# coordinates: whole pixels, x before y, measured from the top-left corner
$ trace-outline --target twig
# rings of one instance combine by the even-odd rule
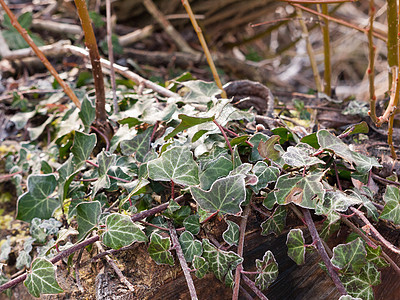
[[[149,80],[145,79],[137,74],[131,71],[127,68],[121,66],[117,64],[113,64],[116,72],[124,76],[129,79],[130,79],[139,84],[142,84],[156,92],[164,96],[171,97],[179,97],[179,95]],[[85,50],[75,46],[69,45],[64,47],[69,50],[73,54],[86,57],[90,54]],[[111,64],[108,60],[100,59],[100,62],[103,67],[110,68]]]
[[[114,62],[113,48],[112,39],[111,8],[111,0],[106,0],[106,9],[107,31],[107,38],[108,52],[108,56],[110,63],[110,73],[113,96],[113,101],[114,113],[118,113],[119,111],[117,96],[116,92],[115,71],[113,66]]]
[[[149,25],[141,29],[136,30],[128,34],[119,37],[119,44],[124,47],[134,43],[145,38],[149,37],[152,33],[154,29],[154,25]]]
[[[374,80],[375,78],[375,47],[373,43],[373,25],[375,14],[374,0],[370,0],[370,24],[368,32],[368,36],[369,58],[369,65],[367,71],[369,82],[370,105],[369,115],[372,121],[372,122],[376,123],[377,119],[376,112],[376,100]]]
[[[369,221],[365,216],[364,213],[357,209],[353,207],[350,207],[351,210],[366,224],[371,231],[381,243],[385,246],[390,250],[395,253],[400,254],[400,250],[384,238],[379,232]]]
[[[362,231],[349,220],[345,217],[341,215],[341,220],[351,229],[363,239],[366,243],[375,248],[378,246]],[[389,263],[398,275],[400,276],[400,267],[382,250],[381,254],[384,258],[385,260],[389,262]]]
[[[185,259],[181,246],[179,242],[177,234],[175,229],[171,221],[169,221],[168,224],[169,228],[169,232],[173,243],[173,246],[176,252],[178,258],[185,277],[191,297],[192,300],[196,300],[198,299],[192,277],[191,278],[190,270]]]
[[[240,285],[240,290],[242,297],[243,295],[246,299],[250,300],[254,300],[252,296],[248,293],[246,289],[245,289],[241,286]]]
[[[90,128],[98,133],[104,140],[106,144],[105,152],[106,151],[108,151],[110,146],[110,142],[107,136],[97,128],[94,126],[90,126]]]
[[[325,249],[319,236],[309,210],[304,208],[302,209],[305,221],[309,229],[310,233],[318,251],[320,256],[324,263],[327,268],[329,274],[336,287],[341,295],[347,295],[347,292],[339,278],[339,277],[333,266]]]
[[[133,286],[127,279],[115,263],[110,257],[109,255],[105,255],[104,257],[107,262],[113,269],[119,278],[121,282],[122,283],[126,285],[131,292],[135,291]],[[100,252],[104,252],[104,249],[100,242],[101,241],[96,241],[95,244],[97,248],[98,248]]]
[[[55,69],[47,59],[42,52],[33,41],[31,37],[27,34],[26,30],[22,27],[15,16],[6,4],[4,0],[0,0],[1,5],[7,14],[10,18],[11,22],[24,39],[29,45],[38,57],[50,72],[60,85],[64,91],[78,108],[82,107],[81,106],[80,101],[72,90],[60,77]]]
[[[183,38],[179,32],[175,29],[169,21],[157,7],[152,0],[144,0],[143,3],[146,8],[148,11],[165,31],[171,38],[176,44],[181,51],[194,54],[198,53],[192,49]]]
[[[188,0],[182,0],[182,3],[188,14],[190,18],[193,27],[197,35],[206,57],[211,70],[215,81],[217,85],[220,89],[222,98],[227,98],[226,92],[224,90],[220,79],[214,63],[206,42],[201,29],[198,24],[195,17]]]
[[[250,205],[247,205],[245,208],[241,217],[240,225],[239,230],[239,241],[237,250],[237,254],[241,257],[243,257],[243,251],[245,239],[245,234],[247,222],[250,211]],[[235,277],[233,293],[232,300],[237,300],[239,296],[240,278],[241,271],[243,270],[243,266],[242,263],[241,263],[237,265],[235,272]]]
[[[253,281],[249,279],[246,275],[242,274],[243,281],[245,282],[247,286],[251,288],[256,295],[261,299],[264,300],[268,300],[268,298],[258,289]]]
[[[400,187],[400,183],[398,182],[392,181],[381,177],[375,174],[371,174],[371,177],[375,179],[384,183],[389,184],[395,185]]]

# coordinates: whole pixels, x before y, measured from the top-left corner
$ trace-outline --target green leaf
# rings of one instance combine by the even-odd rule
[[[90,128],[90,125],[94,122],[96,110],[95,107],[90,100],[86,97],[85,97],[82,102],[80,111],[79,112],[79,116],[82,121],[82,122],[85,127],[85,131],[88,132]]]
[[[0,251],[0,261],[7,261],[10,253],[11,253],[11,243],[10,236],[7,236],[7,239],[1,244]]]
[[[79,203],[76,209],[77,214],[78,232],[79,230],[78,240],[82,239],[92,230],[97,226],[99,217],[101,213],[101,205],[99,201],[94,201],[92,202],[85,202]]]
[[[190,215],[184,220],[183,224],[186,230],[193,234],[193,235],[197,235],[200,231],[200,227],[199,216],[197,215]]]
[[[41,294],[51,294],[62,293],[63,291],[56,281],[56,276],[55,272],[56,268],[49,260],[42,258],[38,258],[33,261],[30,273],[29,271],[26,279],[23,284],[27,287],[29,293],[35,297],[40,297]]]
[[[190,232],[186,231],[184,232],[183,232],[179,238],[179,241],[186,261],[189,262],[193,260],[195,255],[199,256],[203,253],[202,244],[200,241],[194,239],[193,235]]]
[[[391,221],[393,221],[396,225],[400,225],[400,192],[399,188],[396,187],[391,185],[388,185],[387,187],[383,198],[385,202],[385,205],[381,215],[380,216],[381,219],[385,219]]]
[[[260,288],[260,290],[264,290],[267,289],[270,284],[275,281],[278,276],[278,265],[274,257],[273,253],[269,250],[265,252],[265,253],[262,260],[256,259],[256,265],[257,271],[260,273],[256,276],[255,280],[256,286]]]
[[[226,220],[227,224],[228,224],[228,228],[224,231],[222,236],[223,236],[224,241],[230,245],[230,246],[239,244],[238,243],[239,237],[239,226],[235,223],[229,220]]]
[[[355,298],[349,295],[344,295],[340,296],[339,300],[364,300],[360,298]]]
[[[323,226],[319,234],[322,239],[326,241],[327,240],[328,240],[331,235],[336,232],[340,229],[340,221],[332,223],[327,219],[323,222]]]
[[[321,148],[331,150],[337,155],[350,162],[354,162],[353,161],[352,151],[349,149],[348,145],[343,142],[338,138],[333,135],[326,130],[321,130],[317,132],[317,134],[318,142]]]
[[[279,205],[268,219],[261,224],[262,231],[261,234],[264,235],[268,235],[272,233],[273,233],[277,236],[280,234],[285,226],[286,219],[287,213],[286,208],[283,206]]]
[[[352,271],[352,272],[359,273],[360,271],[366,263],[366,257],[367,253],[364,247],[363,243],[360,238],[358,238],[346,244],[341,244],[333,248],[333,256],[331,260],[333,265],[340,269],[345,273]]]
[[[75,165],[80,166],[89,157],[93,150],[96,144],[97,139],[95,134],[88,134],[77,131],[75,133],[74,143],[71,149],[71,153],[72,152],[74,156],[73,161]]]
[[[361,190],[355,189],[349,191],[352,193],[352,196],[358,198],[362,202],[364,207],[366,208],[368,216],[372,218],[373,220],[377,222],[378,221],[379,213],[376,207],[370,199],[373,199],[373,195],[370,189],[365,186],[363,186]]]
[[[239,256],[235,253],[231,251],[227,252],[228,251],[223,251],[214,247],[207,239],[202,239],[203,249],[203,256],[209,264],[210,268],[218,279],[221,281],[223,281],[226,274],[231,270],[235,269],[237,265],[243,261],[243,258]]]
[[[277,180],[279,173],[279,169],[275,167],[269,166],[264,162],[258,161],[253,167],[252,171],[255,176],[257,176],[258,180],[257,184],[250,186],[250,187],[254,192],[256,194],[262,189],[267,187],[268,184]]]
[[[288,249],[288,255],[297,265],[301,265],[304,264],[305,260],[305,241],[304,239],[302,230],[298,229],[291,229],[287,236],[287,240],[286,242]]]
[[[137,134],[137,133],[136,129],[132,128],[132,130],[126,123],[118,128],[117,132],[115,133],[110,141],[110,145],[109,152],[112,153],[115,151],[120,143],[125,140],[130,140],[134,138]]]
[[[193,267],[194,267],[196,271],[195,272],[196,277],[200,279],[204,277],[204,275],[208,272],[209,268],[209,263],[202,257],[197,256],[195,255],[193,259]]]
[[[157,181],[173,181],[178,184],[187,185],[191,186],[199,184],[198,171],[198,167],[196,163],[193,158],[191,151],[185,147],[176,146],[166,151],[158,158],[154,160],[149,161],[147,165],[150,179]]]
[[[217,179],[227,176],[233,168],[232,160],[224,156],[220,156],[214,160],[209,161],[204,167],[199,176],[200,183],[200,187],[205,190],[208,190]]]
[[[261,133],[257,133],[249,139],[249,142],[254,145],[253,146],[252,151],[250,157],[250,161],[253,162],[261,160],[263,160],[267,157],[271,159],[272,154],[274,158],[278,155],[276,153],[272,151],[273,145],[280,139],[276,137],[269,137],[266,135]],[[261,152],[262,150],[264,156],[261,155],[258,149],[261,142],[265,142],[267,141],[270,140],[270,142],[261,145],[260,148]]]
[[[197,117],[193,117],[182,114],[179,114],[178,117],[181,121],[181,123],[170,133],[164,137],[164,140],[167,140],[173,137],[177,134],[194,126],[208,122],[210,122],[214,120],[214,116],[205,118]]]
[[[347,128],[344,131],[341,135],[345,135],[350,136],[348,135],[363,133],[365,134],[369,132],[369,128],[367,123],[364,121],[361,122],[356,124],[351,125]]]
[[[81,169],[82,168],[76,168],[76,167],[73,162],[73,155],[71,155],[57,170],[59,175],[58,184],[58,191],[60,203],[63,203],[67,196],[69,187],[75,176]]]
[[[130,140],[125,140],[120,143],[121,150],[124,155],[130,155],[134,154],[137,161],[142,163],[146,161],[144,159],[146,155],[150,150],[150,141],[154,126],[152,126],[148,128],[142,133],[137,135]]]
[[[325,191],[321,182],[324,173],[312,173],[304,177],[300,176],[290,177],[290,174],[286,174],[278,178],[275,188],[274,194],[276,202],[281,205],[293,203],[301,207],[306,208],[312,209],[316,207],[316,198],[323,199],[324,197]]]
[[[326,191],[323,201],[319,201],[316,207],[316,214],[323,215],[327,216],[327,218],[330,224],[337,222],[340,218],[339,212],[345,212],[350,206],[357,205],[363,202],[357,197],[351,196],[344,193],[341,191],[337,190],[335,191]]]
[[[351,296],[363,299],[364,300],[373,300],[374,296],[372,287],[381,283],[380,273],[372,263],[367,263],[362,269],[360,273],[352,276],[342,276],[341,280],[346,290]]]
[[[213,183],[209,192],[196,187],[191,187],[190,191],[194,199],[200,206],[203,209],[210,212],[214,212],[218,211],[222,213],[235,214],[241,211],[240,205],[246,198],[244,175],[238,174],[239,175],[230,176],[219,179]]]
[[[24,267],[28,268],[30,266],[32,259],[28,252],[24,250],[20,250],[22,251],[19,251],[19,254],[16,261],[16,268],[19,270],[23,269]]]
[[[285,163],[291,166],[296,167],[308,167],[317,164],[325,164],[325,162],[316,157],[312,155],[316,150],[307,144],[303,143],[300,143],[295,146],[296,147],[290,146],[287,148],[287,152],[284,153],[282,157],[284,159]]]
[[[352,152],[353,156],[353,159],[356,166],[357,171],[360,173],[367,173],[374,167],[378,168],[383,166],[382,165],[378,163],[377,159],[373,157],[369,157],[357,152]]]
[[[373,263],[377,268],[381,268],[388,267],[389,265],[383,257],[381,256],[382,250],[381,246],[377,246],[375,249],[367,244],[365,244],[365,248],[367,252],[367,256],[366,257],[367,261]]]
[[[168,264],[172,266],[174,265],[174,260],[169,250],[171,246],[171,242],[169,238],[168,237],[164,238],[163,238],[158,234],[154,232],[151,235],[150,239],[150,243],[148,248],[148,252],[151,258],[158,264]]]
[[[211,101],[211,97],[221,93],[221,91],[214,82],[206,82],[199,80],[192,80],[194,81],[181,82],[183,83],[181,84],[190,89],[190,93],[185,96],[183,100],[186,103],[204,103],[204,104],[210,101]]]
[[[56,208],[57,208],[61,205],[55,197],[51,197],[56,187],[57,183],[55,176],[52,174],[47,174],[43,175],[28,175],[28,191],[20,196],[18,200],[17,219],[29,222],[35,217],[42,219],[47,219],[51,217]]]
[[[97,172],[98,170],[98,178],[93,184],[92,197],[94,197],[100,189],[105,188],[105,189],[109,188],[111,184],[110,179],[107,174],[108,171],[113,164],[115,164],[116,156],[116,155],[105,151],[101,151],[97,156],[98,166]]]
[[[106,229],[103,235],[103,242],[105,245],[114,249],[120,249],[120,248],[131,244],[137,241],[142,242],[146,242],[147,238],[140,228],[140,227],[133,223],[129,216],[116,213],[113,213],[107,217],[106,222]]]

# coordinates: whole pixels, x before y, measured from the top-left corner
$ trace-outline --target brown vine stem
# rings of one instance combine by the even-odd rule
[[[375,47],[373,43],[373,25],[375,14],[374,0],[370,0],[370,26],[368,32],[368,36],[369,58],[369,64],[368,68],[367,73],[369,80],[370,105],[369,115],[372,120],[375,124],[377,120],[376,111],[376,100],[374,80],[375,78]]]
[[[10,17],[11,23],[17,30],[24,39],[29,45],[37,56],[49,71],[51,74],[57,81],[63,89],[64,91],[77,107],[80,109],[81,105],[80,101],[72,90],[60,77],[55,69],[44,55],[43,53],[37,46],[33,41],[31,37],[27,34],[26,30],[22,27],[15,16],[11,11],[7,5],[4,0],[0,0],[1,5],[9,17]]]
[[[329,274],[337,289],[341,295],[347,295],[347,292],[339,278],[339,277],[333,266],[325,249],[317,231],[309,210],[304,208],[302,210],[304,217],[304,219],[308,227],[314,243],[320,256],[324,263],[327,268]]]
[[[169,228],[169,232],[173,243],[173,246],[176,252],[178,258],[185,277],[191,297],[192,300],[196,300],[198,299],[195,287],[191,276],[189,267],[188,266],[182,250],[181,246],[179,242],[177,233],[171,221],[169,221],[168,224]]]
[[[96,40],[85,0],[74,0],[81,22],[85,37],[85,44],[89,50],[89,55],[92,67],[95,90],[96,98],[96,121],[100,124],[105,124],[107,121],[107,114],[105,108],[105,95],[103,75],[100,62],[100,57],[98,49]]]
[[[352,230],[356,233],[366,242],[371,246],[376,248],[377,246],[367,235],[351,222],[347,217],[343,216],[341,216],[341,220]],[[388,261],[391,266],[400,277],[400,267],[382,250],[381,254],[384,258],[387,262]]]
[[[113,66],[114,62],[113,46],[112,41],[112,34],[111,13],[111,0],[106,0],[106,9],[107,31],[107,38],[108,52],[108,56],[110,63],[110,73],[111,83],[113,95],[113,101],[114,113],[118,113],[119,111],[117,96],[116,91],[115,71]]]
[[[390,250],[395,253],[400,254],[400,250],[384,238],[379,232],[369,221],[365,216],[364,213],[357,209],[353,207],[350,207],[351,210],[367,225],[369,229],[376,237],[380,242]]]
[[[243,281],[245,282],[247,286],[251,288],[256,295],[262,300],[268,300],[268,298],[256,287],[255,283],[251,280],[244,274],[242,274]]]
[[[325,88],[324,86],[324,91],[326,95],[331,96],[331,59],[330,48],[329,25],[329,20],[323,16],[321,24],[323,23],[322,28],[323,35],[324,55],[324,82]],[[328,5],[326,2],[323,4],[321,4],[322,12],[323,15],[329,16]]]
[[[188,0],[181,0],[182,3],[185,9],[188,14],[191,21],[193,27],[197,35],[204,52],[208,63],[212,72],[215,81],[218,87],[221,90],[221,94],[222,98],[227,98],[226,92],[224,90],[220,79],[214,63],[210,52],[208,47],[201,29],[197,22]]]
[[[241,217],[240,225],[239,230],[239,241],[237,250],[237,254],[241,257],[243,257],[243,251],[245,240],[245,235],[247,222],[250,211],[250,207],[249,203],[245,208]],[[243,270],[243,266],[241,262],[240,264],[237,265],[235,272],[235,277],[233,293],[232,300],[237,300],[239,297],[239,291],[240,283],[241,271]]]
[[[112,267],[114,271],[117,275],[122,283],[126,285],[131,292],[135,291],[134,290],[134,288],[132,284],[126,278],[110,256],[109,255],[105,255],[104,257],[107,263]],[[101,241],[97,241],[93,244],[95,244],[99,251],[100,252],[105,252],[104,248],[103,247],[100,242]]]

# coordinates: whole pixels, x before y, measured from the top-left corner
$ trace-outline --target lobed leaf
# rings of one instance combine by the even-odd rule
[[[196,277],[200,279],[204,277],[204,275],[208,272],[209,268],[209,263],[202,257],[195,255],[193,259],[193,267],[194,267],[196,271],[195,272]]]
[[[366,257],[367,253],[365,249],[364,245],[360,238],[358,238],[346,244],[341,244],[333,248],[333,256],[331,259],[332,264],[338,268],[345,273],[352,272],[359,273],[366,263]]]
[[[148,248],[148,252],[151,258],[158,264],[167,264],[173,266],[174,264],[174,260],[169,250],[171,246],[171,243],[170,238],[166,237],[166,238],[161,237],[160,235],[155,232],[153,232],[150,238],[150,242]]]
[[[264,235],[269,235],[269,234],[273,233],[277,236],[281,233],[285,225],[287,213],[286,208],[283,206],[279,205],[268,219],[261,224],[262,231],[261,234]]]
[[[185,231],[180,235],[179,240],[185,259],[188,263],[194,259],[194,256],[199,256],[201,255],[203,251],[201,242],[197,240],[195,240],[193,236],[189,231]]]
[[[239,226],[235,223],[229,220],[226,220],[227,224],[228,224],[228,228],[224,231],[222,235],[225,242],[229,244],[230,246],[239,244],[238,243],[239,237]]]
[[[256,265],[257,271],[260,273],[256,276],[255,281],[256,285],[261,289],[259,290],[264,290],[268,288],[269,285],[277,279],[278,275],[278,265],[273,254],[269,249],[264,255],[262,260],[256,259]]]
[[[301,265],[304,264],[305,260],[305,241],[304,239],[302,230],[298,229],[291,229],[287,236],[287,240],[286,242],[288,249],[288,255],[297,265]]]
[[[385,205],[383,210],[380,216],[381,219],[385,219],[391,221],[393,221],[396,225],[400,225],[400,192],[399,188],[396,187],[391,185],[388,185],[387,187],[383,198],[385,202]]]

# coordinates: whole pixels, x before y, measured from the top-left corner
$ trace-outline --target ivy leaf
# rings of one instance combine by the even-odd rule
[[[230,246],[239,244],[238,243],[239,237],[239,227],[236,223],[229,220],[226,220],[228,227],[223,233],[223,237],[224,241],[230,245]]]
[[[363,133],[365,134],[369,132],[369,128],[367,123],[364,121],[361,122],[356,124],[351,125],[347,128],[345,129],[341,135],[345,135],[350,136],[348,135]]]
[[[260,273],[256,276],[255,281],[256,285],[261,289],[259,290],[263,290],[267,289],[270,284],[275,281],[278,276],[278,265],[273,254],[269,249],[264,255],[262,260],[256,259],[256,265],[257,271]]]
[[[164,137],[164,140],[167,140],[173,137],[180,132],[197,125],[212,121],[214,120],[214,116],[205,118],[188,116],[184,114],[179,114],[178,117],[181,121],[181,123],[170,133]]]
[[[19,254],[16,261],[16,268],[19,270],[23,269],[25,267],[29,268],[32,259],[28,252],[24,250],[21,250],[20,252],[19,250]]]
[[[77,215],[78,231],[79,231],[78,240],[82,239],[92,230],[97,226],[99,217],[101,213],[101,205],[99,201],[94,201],[92,202],[83,202],[78,204],[76,208]]]
[[[193,197],[200,206],[203,209],[210,212],[214,212],[218,211],[222,213],[235,214],[241,211],[240,205],[246,198],[244,175],[240,174],[238,175],[230,176],[219,179],[213,183],[209,192],[196,187],[191,187],[190,190]]]
[[[358,238],[346,244],[341,244],[333,248],[333,256],[331,260],[333,265],[340,269],[345,273],[352,271],[358,274],[366,263],[366,257],[367,253],[364,247],[363,243],[360,238]]]
[[[342,276],[341,280],[346,290],[351,296],[363,299],[364,300],[373,300],[374,296],[372,287],[381,283],[380,273],[372,263],[367,263],[362,269],[360,273],[356,275],[350,276]]]
[[[316,202],[315,198],[323,199],[324,197],[325,191],[321,182],[324,173],[318,172],[320,173],[312,173],[304,177],[300,176],[290,177],[289,178],[290,174],[286,174],[278,178],[275,189],[274,195],[277,203],[281,205],[287,204],[292,202],[297,205],[304,208],[314,209],[316,206]]]
[[[154,232],[151,235],[150,239],[150,243],[148,248],[148,252],[151,258],[158,264],[168,264],[172,266],[174,265],[174,260],[169,250],[171,246],[171,242],[169,238],[168,237],[164,238],[163,238],[158,234]]]
[[[51,294],[62,293],[63,291],[58,284],[56,280],[55,272],[56,268],[49,260],[42,258],[36,258],[32,264],[31,271],[27,273],[27,278],[24,282],[24,284],[27,288],[30,294],[36,297],[40,297],[41,294]]]
[[[266,159],[264,158],[266,157],[261,156],[258,149],[259,145],[261,142],[265,142],[271,138],[266,135],[261,133],[256,133],[256,134],[252,136],[249,140],[250,143],[253,144],[252,152],[251,153],[249,161],[253,162]],[[261,150],[265,152],[265,148],[263,146],[259,148],[263,149]],[[276,138],[274,138],[273,143],[275,143]],[[266,154],[264,153],[263,153],[264,155]]]
[[[182,82],[181,84],[190,89],[190,93],[185,96],[183,101],[186,103],[204,103],[204,104],[210,101],[211,101],[211,97],[221,93],[221,91],[214,82],[207,82],[199,80],[191,80],[193,81]]]
[[[110,179],[107,174],[107,173],[111,166],[115,163],[116,157],[116,155],[105,151],[101,151],[97,156],[98,166],[97,172],[98,170],[98,179],[93,183],[92,196],[92,197],[96,197],[95,196],[100,189],[104,188],[106,189],[110,187],[111,183]]]
[[[183,232],[179,238],[179,241],[186,261],[189,262],[193,260],[195,255],[199,256],[201,255],[203,251],[201,242],[197,240],[195,240],[193,236],[190,232],[186,231],[184,232]]]
[[[82,121],[82,122],[85,127],[85,131],[88,132],[90,128],[90,126],[93,122],[95,119],[96,110],[95,107],[92,102],[86,97],[85,97],[82,102],[81,108],[79,112],[79,116]]]
[[[376,168],[382,167],[382,165],[378,163],[377,159],[373,157],[369,157],[357,152],[352,152],[354,161],[355,165],[356,163],[356,168],[358,172],[363,173],[367,173],[374,167],[378,167]]]
[[[352,152],[349,148],[347,144],[346,144],[338,138],[330,133],[326,130],[320,130],[317,132],[317,136],[318,142],[321,148],[330,150],[332,151],[337,155],[346,160],[349,162],[354,162]]]
[[[338,299],[341,300],[364,300],[360,298],[355,298],[349,295],[343,295]]]
[[[200,187],[205,190],[208,190],[211,186],[213,182],[220,178],[228,175],[233,168],[232,160],[224,156],[219,156],[217,159],[209,161],[206,165],[201,172],[199,176],[200,183]]]
[[[55,209],[61,206],[57,198],[51,197],[57,185],[57,180],[53,174],[46,174],[44,175],[41,174],[37,175],[28,175],[28,191],[20,196],[18,200],[17,219],[29,222],[34,218],[37,217],[41,219],[47,219],[51,217]]]
[[[267,158],[273,161],[277,162],[281,157],[281,156],[279,151],[275,149],[275,144],[278,143],[281,137],[278,135],[272,135],[268,140],[264,141],[260,141],[258,147],[257,147],[259,154],[262,158]]]
[[[143,242],[147,242],[147,237],[138,226],[133,223],[129,216],[116,213],[113,213],[107,217],[106,222],[106,229],[103,235],[103,242],[105,245],[114,249],[120,249],[120,248],[131,244],[136,241]]]
[[[237,265],[243,261],[243,258],[239,256],[235,253],[231,251],[227,252],[228,251],[223,251],[214,247],[207,239],[202,239],[203,249],[203,256],[209,264],[210,268],[218,279],[222,281],[229,270],[235,269]]]
[[[159,181],[173,181],[178,184],[187,185],[191,186],[199,184],[198,171],[198,167],[196,163],[193,158],[191,151],[185,147],[176,146],[166,151],[158,158],[154,160],[149,161],[147,164],[149,176],[152,180]]]
[[[301,265],[304,264],[305,260],[305,241],[304,239],[302,230],[298,229],[291,229],[287,236],[287,240],[286,242],[288,249],[288,255],[297,265]]]
[[[207,261],[202,257],[195,255],[193,259],[193,267],[194,267],[196,271],[195,272],[196,277],[200,279],[203,278],[206,273],[207,273],[209,269],[209,265]]]
[[[183,224],[186,230],[193,234],[193,235],[197,235],[200,231],[200,227],[199,216],[197,215],[190,215],[184,220]]]
[[[340,221],[332,223],[331,224],[328,219],[324,221],[323,226],[320,233],[319,234],[322,239],[326,241],[332,234],[340,229]]]
[[[315,149],[307,144],[303,143],[300,143],[295,146],[296,147],[290,146],[287,148],[287,152],[284,153],[282,157],[284,159],[285,163],[291,166],[296,167],[308,167],[317,164],[325,164],[325,162],[316,157],[311,155],[315,152]]]
[[[115,151],[122,141],[126,140],[130,140],[137,136],[137,130],[133,128],[129,128],[129,124],[123,124],[123,125],[119,127],[116,133],[115,133],[110,141],[110,145],[109,152],[112,153]]]
[[[71,151],[74,156],[73,160],[74,164],[78,167],[80,167],[83,163],[89,157],[93,150],[96,144],[97,139],[95,134],[88,134],[77,131],[76,131],[73,145],[71,149]]]
[[[72,154],[57,170],[59,175],[58,184],[58,191],[60,203],[63,203],[67,196],[69,187],[75,176],[80,170],[82,168],[76,168],[75,163],[74,165],[73,160],[74,156]]]
[[[387,187],[383,198],[385,202],[385,205],[381,215],[380,216],[381,219],[385,219],[391,221],[393,221],[396,225],[400,225],[400,192],[398,188],[394,186],[390,185],[387,186]]]
[[[10,236],[7,236],[7,239],[1,244],[0,251],[0,261],[7,261],[10,253],[11,253],[11,243]]]
[[[376,267],[381,268],[388,267],[389,265],[383,257],[381,256],[382,250],[381,246],[377,246],[375,249],[367,244],[365,244],[365,248],[367,252],[367,256],[366,257],[367,261],[373,263]]]
[[[130,155],[134,154],[137,161],[141,163],[145,162],[144,159],[146,155],[150,150],[150,141],[154,126],[150,126],[152,127],[147,128],[144,132],[135,136],[130,140],[125,140],[120,143],[121,150],[124,155]]]
[[[357,198],[361,200],[359,201],[362,202],[364,207],[366,208],[368,216],[372,218],[373,220],[377,222],[378,221],[379,213],[376,207],[372,202],[370,199],[373,199],[371,190],[369,189],[365,186],[363,186],[361,190],[355,189],[349,191],[352,193],[352,196]],[[368,196],[365,195],[367,194]]]
[[[285,225],[287,213],[286,208],[283,206],[279,205],[268,219],[261,224],[262,231],[261,234],[264,235],[270,235],[268,234],[273,233],[277,236],[281,233]]]
[[[264,162],[260,161],[258,161],[254,166],[252,170],[253,174],[258,177],[258,183],[249,187],[257,194],[261,189],[265,188],[268,184],[277,180],[279,173],[279,169],[275,167],[269,166]]]

